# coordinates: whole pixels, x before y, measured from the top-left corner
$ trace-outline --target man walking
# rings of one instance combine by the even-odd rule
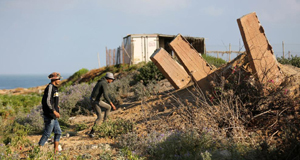
[[[112,73],[111,72],[107,72],[105,77],[98,81],[93,90],[90,98],[92,106],[95,111],[97,115],[97,119],[96,119],[92,128],[89,134],[90,138],[94,137],[94,127],[100,123],[101,117],[101,108],[105,109],[105,112],[103,120],[104,122],[107,119],[111,110],[111,108],[112,106],[113,110],[116,110],[116,108],[112,102],[111,101],[108,95],[108,84],[114,81],[114,77]],[[103,94],[104,99],[109,103],[110,104],[108,104],[101,100],[100,99]]]
[[[58,150],[58,148],[60,137],[62,132],[59,123],[57,119],[60,118],[59,109],[60,108],[58,104],[59,102],[58,85],[60,84],[61,74],[57,72],[52,72],[48,77],[51,81],[46,88],[45,87],[44,94],[42,100],[42,104],[44,119],[44,126],[45,124],[44,132],[39,142],[39,146],[43,146],[50,136],[53,130],[54,134],[54,150],[55,154]]]

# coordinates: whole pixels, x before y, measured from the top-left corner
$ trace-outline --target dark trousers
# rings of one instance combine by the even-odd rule
[[[108,104],[102,101],[91,101],[92,106],[95,112],[96,112],[97,118],[95,121],[91,131],[90,134],[93,134],[94,132],[94,128],[95,126],[100,124],[101,120],[101,109],[104,109],[105,111],[103,121],[107,121],[106,120],[109,116],[111,110],[111,106]]]

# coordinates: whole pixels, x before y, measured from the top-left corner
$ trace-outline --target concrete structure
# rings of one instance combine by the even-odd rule
[[[187,40],[183,36],[179,34],[170,44],[171,47],[185,69],[187,73],[188,73],[192,76],[193,80],[199,84],[199,86],[205,86],[209,83],[203,81],[208,75],[212,73],[212,68],[202,57]]]
[[[169,43],[177,36],[175,35],[153,34],[130,34],[123,38],[123,43],[121,48],[123,56],[124,56],[123,60],[124,62],[122,63],[132,64],[136,64],[143,61],[147,62],[150,61],[150,57],[154,52],[156,49],[160,48],[164,48],[168,53],[172,55],[172,51],[170,47],[169,48]],[[191,43],[199,53],[205,53],[205,47],[204,38],[194,37],[186,37]]]
[[[279,69],[276,58],[274,55],[272,48],[267,39],[265,35],[264,30],[259,21],[255,12],[253,12],[242,17],[237,20],[243,40],[246,51],[248,55],[251,67],[255,76],[260,83],[263,84],[267,82],[273,82],[276,84],[280,84],[282,81],[282,75]]]
[[[175,89],[179,89],[184,87],[189,83],[191,79],[190,77],[183,67],[175,60],[174,60],[168,52],[162,48],[160,48],[155,51],[150,58],[157,67],[173,86]]]

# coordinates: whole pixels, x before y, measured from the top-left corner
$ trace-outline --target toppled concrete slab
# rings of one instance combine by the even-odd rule
[[[170,44],[170,45],[172,49],[187,72],[192,76],[193,80],[197,82],[201,80],[206,77],[212,72],[212,68],[203,58],[194,48],[183,36],[179,34]]]
[[[268,41],[266,37],[262,26],[261,25],[255,12],[253,12],[242,17],[237,20],[243,40],[246,51],[248,55],[250,65],[252,69],[253,73],[260,84],[264,84],[271,81],[278,85],[282,82],[282,75],[278,65],[271,46]]]
[[[209,91],[213,89],[211,83],[226,80],[236,82],[236,79],[232,78],[237,76],[238,78],[242,77],[242,81],[246,81],[250,84],[257,87],[257,89],[267,93],[266,91],[271,90],[280,86],[282,87],[285,80],[284,75],[275,57],[271,46],[266,37],[263,29],[255,13],[251,13],[244,16],[237,20],[244,43],[246,49],[245,53],[240,55],[230,62],[217,69],[215,69],[206,62],[203,58],[185,38],[179,34],[169,45],[174,52],[187,73],[191,76],[192,80],[204,91]],[[168,64],[166,64],[163,60],[159,60],[156,65],[165,65],[166,69]],[[233,85],[239,85],[241,81],[239,81]],[[170,67],[168,72],[172,72],[172,67]],[[238,75],[234,74],[238,73]]]
[[[162,48],[159,48],[154,52],[150,58],[153,62],[168,80],[172,85],[175,89],[179,89],[184,87],[185,86],[189,83],[191,79],[187,72],[184,69],[178,62],[174,60],[168,52]]]

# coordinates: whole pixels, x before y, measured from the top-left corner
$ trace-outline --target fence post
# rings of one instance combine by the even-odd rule
[[[284,60],[284,41],[282,41],[282,46],[283,58]]]
[[[231,56],[231,44],[229,42],[229,54],[228,52],[229,56],[229,61],[231,61],[230,54]]]
[[[109,66],[111,66],[111,49],[109,49]]]
[[[116,60],[115,53],[115,49],[113,49],[113,65],[116,65]]]
[[[98,64],[100,69],[100,63],[99,52],[97,54],[98,60]]]
[[[108,51],[106,46],[106,66],[108,66]]]

